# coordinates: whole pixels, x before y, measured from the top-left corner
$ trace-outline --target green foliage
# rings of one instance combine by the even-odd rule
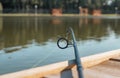
[[[115,7],[119,7],[117,8],[120,9],[120,0],[111,0],[113,1],[111,5],[107,5],[107,1],[109,0],[0,0],[1,3],[2,1],[3,6],[7,8],[11,8],[13,9],[17,6],[22,7],[20,8],[25,8],[26,6],[30,6],[32,10],[33,5],[37,4],[39,7],[44,9],[44,8],[48,9],[57,8],[61,8],[67,10],[65,9],[69,10],[73,9],[78,10],[79,5],[80,6],[87,7],[91,10],[92,9],[96,9],[111,10],[115,10]]]
[[[63,0],[49,0],[50,6],[53,8],[62,8],[63,4],[63,2],[62,4]]]
[[[31,0],[32,2],[30,3],[34,4],[38,4],[40,3],[38,2],[42,0]]]

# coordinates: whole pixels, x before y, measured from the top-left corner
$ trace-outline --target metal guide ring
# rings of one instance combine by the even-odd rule
[[[57,42],[57,46],[61,49],[63,49],[67,48],[69,44],[68,45],[68,40],[65,38],[59,38]]]

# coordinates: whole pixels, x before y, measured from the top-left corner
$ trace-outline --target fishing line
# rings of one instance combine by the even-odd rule
[[[45,60],[49,58],[49,56],[54,55],[52,54],[56,51],[52,50],[52,52],[51,52],[45,57],[41,60],[40,58],[39,61],[35,63],[35,64],[31,66],[31,68],[35,68],[36,67]],[[67,33],[67,35],[68,35],[68,34]],[[67,37],[67,36],[66,35],[66,37]]]
[[[56,51],[51,51],[48,55],[41,60],[42,59],[37,60],[39,61],[37,62],[33,65],[32,66],[31,68],[35,68],[36,67],[45,60],[49,58],[49,56],[54,55],[52,54]]]

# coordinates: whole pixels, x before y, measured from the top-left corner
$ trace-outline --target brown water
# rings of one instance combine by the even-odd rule
[[[75,33],[80,54],[82,57],[85,56],[96,54],[120,48],[120,19],[118,18],[106,18],[93,17],[95,18],[89,17],[40,17],[36,17],[32,16],[34,17],[0,17],[0,74],[3,74],[17,71],[45,65],[61,61],[74,59],[74,52],[72,47],[62,50],[58,48],[56,42],[58,38],[59,34],[60,35],[64,36],[66,34],[66,30],[70,27],[72,27]]]

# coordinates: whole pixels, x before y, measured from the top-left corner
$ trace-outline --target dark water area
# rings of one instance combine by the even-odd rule
[[[92,18],[86,17],[50,17],[52,16],[44,17],[40,16],[42,17],[30,16],[32,17],[0,17],[0,74],[2,74],[19,71],[22,70],[50,64],[62,61],[75,59],[74,58],[74,51],[72,47],[63,50],[58,48],[57,45],[57,41],[59,36],[65,36],[66,32],[66,30],[70,27],[72,27],[75,33],[76,39],[77,39],[77,43],[80,54],[82,57],[91,55],[101,53],[112,50],[119,49],[120,47],[120,19],[118,18],[102,18],[96,17]]]

